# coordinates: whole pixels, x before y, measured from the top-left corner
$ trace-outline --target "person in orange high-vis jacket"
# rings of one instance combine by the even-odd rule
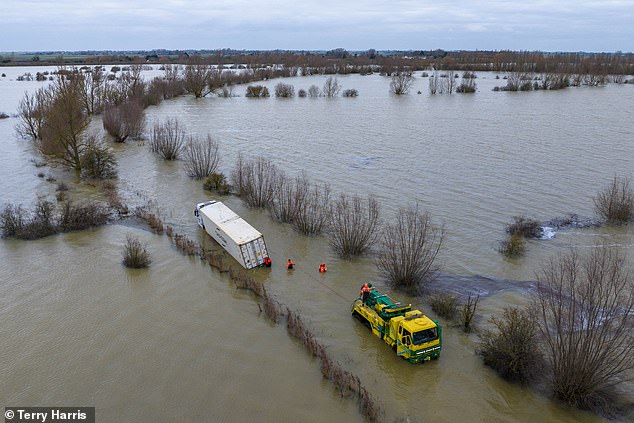
[[[265,257],[263,261],[264,261],[264,266],[268,268],[270,268],[272,264],[272,262],[270,258],[269,257]]]
[[[364,283],[364,284],[361,289],[361,297],[364,304],[367,304],[367,300],[368,300],[371,289],[368,285],[368,283]]]
[[[294,268],[295,263],[289,258],[287,262],[286,266],[288,270],[293,270]]]
[[[319,267],[319,272],[322,273],[326,272],[327,270],[327,268],[324,262],[322,262]]]

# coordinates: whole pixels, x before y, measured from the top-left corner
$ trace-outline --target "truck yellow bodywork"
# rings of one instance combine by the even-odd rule
[[[360,299],[355,300],[352,305],[352,314],[369,327],[374,335],[382,339],[396,351],[397,355],[413,363],[419,363],[439,357],[442,345],[442,329],[438,323],[425,316],[421,311],[412,309],[410,304],[402,305],[397,302],[373,289],[371,299],[366,304]]]

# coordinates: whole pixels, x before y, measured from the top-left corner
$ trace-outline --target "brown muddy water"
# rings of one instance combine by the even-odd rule
[[[418,203],[447,227],[448,239],[441,258],[445,275],[439,283],[458,292],[478,287],[482,295],[476,326],[481,328],[507,304],[524,304],[531,287],[529,282],[544,260],[572,245],[584,250],[598,243],[620,246],[634,262],[634,231],[632,227],[579,229],[559,232],[553,240],[529,242],[527,256],[517,260],[504,260],[496,250],[505,222],[521,212],[543,221],[570,212],[592,217],[592,198],[615,174],[634,177],[634,126],[631,122],[634,86],[581,87],[556,92],[496,93],[490,89],[504,83],[492,74],[480,74],[476,95],[428,96],[427,80],[418,76],[411,94],[395,98],[388,93],[389,80],[376,75],[338,77],[344,88],[357,88],[359,98],[311,99],[179,98],[148,109],[148,122],[177,116],[192,134],[212,134],[221,144],[223,172],[229,173],[239,151],[246,156],[265,155],[292,176],[304,170],[311,180],[330,183],[334,192],[371,193],[380,198],[386,220],[400,207]],[[266,321],[251,294],[234,289],[228,278],[175,251],[166,238],[127,224],[29,242],[10,240],[0,241],[0,405],[95,405],[99,421],[362,421],[353,402],[343,398],[321,377],[317,363],[282,328]],[[274,223],[266,212],[246,209],[238,198],[225,196],[221,199],[265,234],[274,268],[252,272],[279,301],[298,311],[335,359],[357,375],[386,411],[386,420],[407,416],[413,421],[601,422],[601,417],[569,409],[534,391],[504,382],[474,354],[478,339],[446,324],[441,360],[420,366],[408,365],[348,314],[362,281],[370,280],[384,288],[369,257],[346,263],[333,256],[326,239],[299,236],[288,226]],[[192,238],[213,246],[213,241],[197,227],[190,212],[196,202],[209,198],[199,183],[186,178],[180,162],[166,163],[149,153],[147,147],[131,142],[113,146],[119,161],[119,189],[130,205],[155,200],[166,222]],[[100,198],[98,193],[61,168],[35,167],[29,160],[37,157],[29,143],[15,138],[15,118],[0,120],[0,200],[27,205],[40,194],[54,200],[56,183],[46,181],[47,174],[70,185],[73,198]],[[40,83],[14,81],[23,69],[0,67],[0,112],[13,113],[25,90],[35,90]],[[130,232],[148,243],[154,263],[149,270],[131,271],[121,266],[121,247]],[[324,77],[288,78],[296,89],[323,84]],[[435,318],[421,300],[394,293],[401,300],[411,302]],[[289,256],[299,265],[290,274],[281,265]],[[329,265],[326,275],[316,271],[322,259]],[[631,398],[634,386],[625,384],[622,392]],[[271,89],[279,80],[264,83]]]

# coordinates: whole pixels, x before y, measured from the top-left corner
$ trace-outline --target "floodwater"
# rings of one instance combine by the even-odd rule
[[[426,79],[418,75],[411,93],[400,98],[389,95],[389,80],[379,76],[339,76],[342,87],[358,89],[359,98],[230,99],[182,97],[148,109],[148,123],[176,116],[194,136],[210,134],[221,143],[221,170],[229,174],[239,152],[248,157],[265,155],[292,176],[304,170],[311,181],[330,183],[332,191],[376,195],[380,200],[384,219],[389,220],[398,208],[418,203],[446,227],[447,241],[440,258],[446,275],[438,282],[458,291],[477,287],[482,294],[476,326],[486,328],[488,318],[507,305],[525,303],[531,280],[544,261],[574,245],[583,250],[598,244],[618,245],[634,261],[633,227],[576,229],[558,232],[553,240],[529,242],[526,257],[507,261],[495,250],[510,217],[521,213],[544,221],[568,213],[593,216],[592,197],[615,175],[634,177],[634,126],[631,122],[634,86],[579,87],[555,92],[508,93],[491,91],[505,81],[485,72],[477,80],[479,91],[474,95],[429,96]],[[262,316],[252,295],[234,289],[228,279],[196,261],[179,255],[166,238],[129,225],[112,225],[96,230],[55,236],[32,242],[0,241],[0,359],[0,405],[95,405],[99,420],[158,421],[362,421],[353,402],[342,398],[320,375],[318,365],[281,327],[272,325]],[[247,209],[238,198],[225,196],[221,199],[264,234],[273,259],[273,269],[253,271],[279,301],[299,311],[332,356],[357,375],[386,411],[386,420],[408,416],[412,421],[601,422],[599,417],[564,407],[529,389],[506,383],[482,364],[475,352],[478,338],[445,324],[442,358],[418,367],[403,361],[348,314],[362,282],[370,280],[382,287],[370,258],[341,262],[329,249],[327,239],[301,237],[288,226],[274,223],[266,212]],[[180,162],[164,162],[135,142],[113,146],[119,162],[119,190],[131,205],[154,200],[166,222],[181,232],[210,246],[214,244],[196,225],[191,213],[194,204],[210,197],[198,182],[187,179]],[[70,184],[72,198],[100,198],[98,193],[61,168],[36,167],[29,161],[37,157],[29,143],[14,137],[15,118],[0,120],[0,175],[3,202],[29,203],[39,195],[54,199],[56,182],[45,181],[48,175]],[[17,75],[39,69],[0,68],[0,112],[12,114],[25,90],[35,90],[42,83],[14,81]],[[140,236],[148,245],[154,262],[150,269],[130,272],[120,264],[121,247],[128,232]],[[325,77],[288,78],[296,90],[322,84]],[[421,300],[394,293],[401,300],[411,302],[433,316]],[[290,256],[298,265],[290,274],[281,264]],[[319,275],[316,267],[325,259],[330,271]],[[631,398],[634,386],[625,384],[622,391]],[[271,91],[278,80],[265,82]]]

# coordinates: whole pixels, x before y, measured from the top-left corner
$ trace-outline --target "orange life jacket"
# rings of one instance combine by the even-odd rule
[[[323,272],[322,273],[327,271],[327,268],[325,264],[323,262],[319,267],[319,272]]]
[[[295,263],[291,261],[288,261],[287,264],[287,269],[292,269],[294,267]]]

